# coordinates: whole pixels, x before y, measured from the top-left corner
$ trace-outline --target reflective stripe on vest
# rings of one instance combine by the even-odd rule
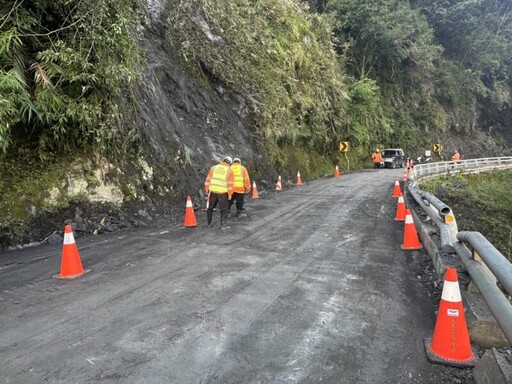
[[[244,189],[244,182],[242,168],[241,164],[236,164],[236,163],[231,166],[234,174],[234,182],[233,187],[235,188],[239,188]]]
[[[215,166],[211,180],[209,188],[211,192],[218,193],[228,193],[227,183],[227,179],[230,167],[224,164],[220,164]]]

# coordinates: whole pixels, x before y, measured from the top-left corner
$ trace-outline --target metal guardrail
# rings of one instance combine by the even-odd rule
[[[454,161],[449,161],[433,163],[419,164],[414,166],[414,179],[424,179],[429,177],[427,176],[437,176],[443,173],[450,174],[454,172],[467,173],[477,172],[500,169],[512,168],[512,156],[508,157],[498,157],[473,159]]]
[[[503,331],[508,341],[512,344],[512,306],[505,296],[496,285],[496,280],[489,276],[488,269],[477,258],[474,252],[472,252],[461,242],[455,244],[455,249],[457,254],[460,258],[474,283],[477,287],[490,311]],[[460,231],[460,234],[465,233]],[[478,232],[472,232],[480,234]]]
[[[512,265],[484,236],[477,232],[458,231],[457,225],[451,208],[434,196],[423,191],[417,186],[419,179],[426,179],[444,174],[480,172],[499,169],[512,168],[512,157],[495,157],[490,158],[463,160],[455,162],[451,161],[436,163],[419,164],[414,167],[413,175],[407,178],[412,182],[409,186],[409,191],[413,197],[429,216],[440,230],[441,240],[441,249],[447,251],[452,247],[463,263],[471,278],[481,294],[494,317],[508,340],[512,345],[512,305],[496,284],[496,280],[500,281],[506,291],[512,295]],[[471,250],[467,248],[466,244],[470,246]]]

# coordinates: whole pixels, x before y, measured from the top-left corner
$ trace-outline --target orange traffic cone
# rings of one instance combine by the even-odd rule
[[[427,357],[430,362],[435,363],[460,367],[468,367],[475,366],[478,356],[475,350],[471,348],[469,336],[458,281],[456,269],[452,267],[446,269],[445,277],[439,309],[434,331],[432,338],[425,338],[424,341]]]
[[[255,181],[253,181],[252,192],[252,198],[254,199],[258,199],[259,197],[259,196],[256,185]]]
[[[187,196],[186,208],[184,224],[185,227],[193,227],[197,226],[197,222],[196,220],[194,211],[191,198],[190,196]]]
[[[278,191],[282,191],[281,177],[279,174],[278,179],[276,185],[276,190]]]
[[[403,244],[401,246],[401,250],[417,250],[423,248],[419,240],[410,209],[406,209],[404,232]]]
[[[400,187],[399,181],[397,178],[395,181],[393,193],[392,197],[398,197],[402,195]]]
[[[300,171],[299,173],[298,171],[297,176],[296,186],[300,186],[303,185],[300,174]]]
[[[60,274],[54,276],[55,278],[70,279],[78,277],[86,273],[83,268],[78,250],[75,242],[71,225],[65,225],[62,254]]]
[[[398,202],[397,206],[396,215],[394,219],[396,221],[405,221],[406,213],[406,209],[404,201],[403,196],[399,196],[398,198]]]
[[[336,165],[334,175],[334,177],[338,177],[340,176],[339,169],[338,165]]]

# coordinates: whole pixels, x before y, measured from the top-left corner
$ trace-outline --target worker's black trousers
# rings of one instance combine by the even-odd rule
[[[210,199],[209,206],[207,212],[207,222],[209,226],[212,222],[213,216],[213,211],[217,204],[219,204],[221,219],[221,227],[226,223],[229,211],[228,198],[228,193],[218,193],[210,192]]]
[[[230,201],[229,199],[229,211],[234,202],[235,203],[236,203],[237,214],[241,214],[243,212],[244,198],[245,194],[244,193],[234,192]]]

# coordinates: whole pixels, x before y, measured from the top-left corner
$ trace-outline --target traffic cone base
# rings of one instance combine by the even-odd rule
[[[82,275],[87,272],[83,268],[78,250],[75,242],[71,225],[65,225],[64,235],[62,253],[61,266],[59,274],[53,276],[54,278],[67,279],[72,279],[78,277]]]
[[[90,272],[90,269],[86,270],[84,268],[84,271],[82,273],[70,275],[65,275],[57,274],[52,276],[52,278],[59,279],[73,279],[82,276],[87,273]]]
[[[466,360],[457,360],[445,358],[441,356],[436,355],[431,349],[432,338],[424,338],[424,342],[425,350],[427,356],[427,360],[432,363],[437,364],[457,367],[462,368],[470,367],[474,367],[479,360],[477,348],[471,346],[472,357]]]
[[[446,270],[440,303],[434,331],[432,337],[424,339],[425,350],[429,361],[435,363],[460,367],[470,367],[475,365],[478,359],[478,355],[476,349],[471,347],[469,335],[465,318],[464,309],[458,282],[457,273],[455,268],[449,266]]]
[[[411,213],[410,209],[406,209],[405,223],[404,228],[404,235],[403,242],[401,246],[401,250],[418,250],[422,248],[422,246],[419,240],[418,236],[413,219]]]
[[[192,203],[191,197],[187,195],[186,209],[184,223],[184,227],[194,227],[198,225],[196,219]]]

